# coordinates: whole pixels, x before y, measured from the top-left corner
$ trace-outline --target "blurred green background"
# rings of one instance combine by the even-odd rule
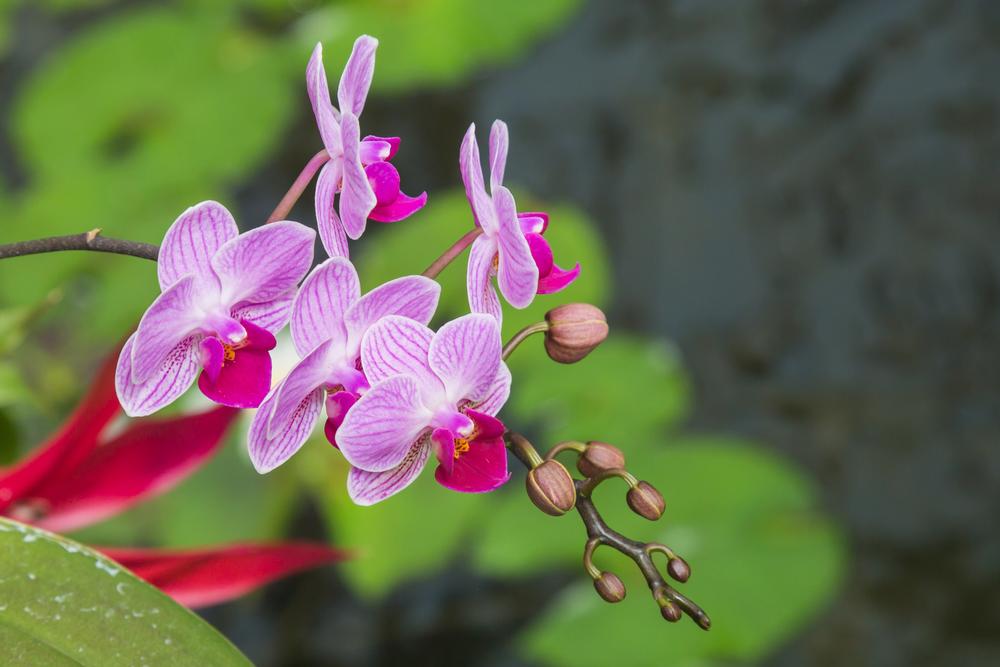
[[[353,251],[365,289],[403,273],[417,273],[471,224],[457,168],[458,144],[469,122],[477,121],[481,141],[496,116],[511,125],[508,177],[522,210],[548,210],[557,263],[585,267],[577,284],[505,319],[508,335],[563,301],[592,301],[608,311],[613,336],[583,364],[557,367],[533,344],[513,358],[514,392],[501,417],[546,445],[565,438],[606,440],[624,448],[632,469],[665,492],[668,513],[655,526],[632,516],[611,488],[598,495],[624,533],[669,542],[693,564],[693,578],[681,589],[710,611],[714,629],[666,625],[629,564],[602,552],[598,563],[625,576],[630,596],[617,607],[599,601],[579,565],[584,537],[577,519],[542,516],[526,501],[520,477],[490,496],[456,496],[425,477],[406,493],[374,508],[356,508],[346,499],[344,461],[319,436],[282,469],[260,478],[244,456],[244,422],[215,461],[170,494],[77,536],[91,543],[177,546],[289,536],[325,539],[360,552],[350,565],[298,577],[204,614],[259,665],[630,666],[749,664],[933,664],[946,655],[970,665],[996,655],[997,602],[979,583],[1000,577],[996,534],[998,354],[997,109],[998,12],[994,3],[679,2],[407,0],[315,1],[0,0],[0,243],[102,227],[108,236],[155,242],[182,209],[208,197],[227,204],[244,230],[262,223],[303,164],[320,147],[303,85],[305,62],[319,39],[334,86],[353,39],[364,31],[382,40],[362,131],[404,138],[397,163],[407,192],[429,191],[430,205],[407,222],[373,228]],[[102,355],[124,336],[158,290],[152,265],[134,258],[68,252],[0,262],[0,463],[7,464],[31,448],[67,414]],[[442,320],[467,309],[461,262],[443,272]],[[291,217],[314,226],[310,187]]]

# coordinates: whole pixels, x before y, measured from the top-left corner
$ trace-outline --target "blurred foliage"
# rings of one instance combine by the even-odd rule
[[[325,52],[329,63],[342,62],[348,55],[352,41],[359,34],[368,32],[380,40],[375,90],[387,92],[429,85],[453,84],[476,70],[505,63],[522,53],[542,36],[565,22],[580,5],[580,0],[514,0],[500,4],[470,0],[421,0],[417,2],[403,2],[399,0],[352,0],[335,4],[306,16],[300,30],[303,45],[312,46],[317,41],[335,40]],[[328,64],[328,73],[336,71]]]
[[[58,536],[5,519],[0,519],[0,558],[4,563],[4,594],[0,604],[0,646],[6,664],[31,665],[90,665],[115,666],[164,664],[194,666],[211,665],[220,667],[251,664],[235,648],[206,622],[153,587],[87,547]]]
[[[0,242],[101,228],[109,235],[157,243],[173,218],[190,204],[210,197],[231,205],[230,194],[274,154],[295,119],[309,117],[302,76],[312,45],[321,39],[333,86],[356,35],[365,31],[381,39],[373,95],[456,83],[476,72],[510,62],[571,16],[580,0],[523,0],[499,5],[468,0],[302,2],[256,0],[241,3],[180,1],[156,8],[142,4],[95,19],[35,66],[13,96],[10,135],[28,183],[14,193],[0,188]],[[631,515],[619,501],[607,518],[625,532],[669,543],[692,562],[695,577],[682,588],[711,612],[715,625],[709,634],[685,625],[668,631],[631,564],[599,554],[630,585],[630,598],[616,607],[604,606],[583,575],[523,642],[527,651],[554,664],[701,664],[758,658],[801,626],[834,591],[843,557],[839,535],[817,511],[811,487],[797,472],[751,444],[679,434],[692,397],[676,350],[665,342],[625,335],[611,322],[612,337],[581,364],[560,367],[546,359],[539,336],[522,345],[511,361],[515,390],[501,417],[545,447],[568,438],[607,440],[623,447],[633,471],[662,488],[669,508],[661,523],[651,524]],[[291,464],[262,479],[245,460],[245,420],[221,455],[175,491],[79,534],[92,543],[181,546],[280,536],[304,482],[323,501],[333,542],[359,551],[359,558],[343,566],[350,580],[367,596],[380,596],[402,581],[460,558],[493,575],[521,574],[547,567],[579,568],[584,532],[575,516],[553,519],[534,510],[523,494],[521,477],[489,496],[458,495],[435,484],[429,470],[404,494],[369,509],[349,504],[344,486],[346,465],[318,433]],[[151,263],[80,252],[0,262],[0,357],[18,356],[0,363],[0,462],[11,459],[21,435],[8,406],[33,406],[35,421],[58,422],[81,387],[80,361],[64,351],[86,350],[85,362],[125,333],[158,291]],[[432,192],[428,207],[410,220],[387,226],[373,225],[354,253],[365,290],[402,274],[416,274],[474,224],[463,191]],[[581,279],[557,296],[539,296],[528,310],[505,312],[505,336],[542,319],[546,310],[562,302],[583,301],[605,306],[612,287],[604,245],[582,211],[563,205],[545,206],[516,191],[521,210],[548,210],[553,221],[547,233],[560,266],[582,263]],[[443,289],[436,325],[467,310],[464,257],[439,276]],[[49,12],[95,8],[107,0],[45,0],[34,7]],[[27,2],[0,2],[0,58],[13,10]],[[597,494],[603,510],[624,492],[610,484]],[[56,294],[64,295],[59,309],[39,319]],[[259,221],[239,220],[246,229]]]
[[[628,534],[667,543],[692,564],[693,578],[679,589],[704,607],[714,619],[711,631],[703,632],[687,621],[675,629],[665,629],[649,590],[633,563],[615,553],[597,552],[597,566],[621,575],[630,593],[623,603],[612,607],[598,598],[586,578],[569,590],[525,640],[533,655],[560,664],[604,666],[613,658],[634,667],[700,664],[759,659],[802,626],[833,594],[840,578],[844,547],[832,524],[817,511],[812,486],[791,467],[751,444],[716,438],[683,439],[664,447],[628,447],[629,469],[659,485],[669,504],[662,521],[652,525],[631,514],[624,504],[624,486],[599,489],[596,499],[612,526]],[[552,521],[543,515],[526,517],[524,508],[503,508],[491,523],[491,530],[480,546],[490,560],[509,570],[514,563],[529,569],[560,562],[579,568],[583,538],[576,516]]]
[[[628,534],[668,542],[694,564],[695,576],[683,589],[713,614],[714,626],[708,634],[689,626],[668,632],[633,564],[621,560],[613,567],[631,585],[632,597],[614,609],[599,600],[584,575],[526,640],[528,651],[555,664],[606,665],[616,661],[631,665],[687,664],[757,658],[802,625],[833,593],[843,558],[839,535],[817,511],[811,487],[796,471],[750,444],[716,438],[691,439],[678,435],[676,427],[687,411],[691,392],[675,351],[663,342],[639,339],[617,332],[611,321],[612,336],[583,362],[566,367],[548,361],[538,336],[522,345],[510,361],[514,377],[512,397],[501,416],[513,427],[533,433],[544,448],[564,439],[597,439],[617,443],[627,454],[630,470],[662,487],[670,509],[661,523],[652,526],[610,496],[624,496],[623,488],[601,488],[596,497],[612,525]],[[358,508],[347,502],[341,484],[346,470],[341,462],[325,485],[332,525],[344,543],[363,547],[370,554],[345,566],[355,582],[370,594],[381,594],[402,579],[461,557],[494,574],[522,574],[548,567],[578,567],[585,534],[576,516],[554,519],[535,511],[524,497],[519,476],[506,488],[490,496],[456,496],[435,484],[428,473],[402,495],[372,508]],[[463,192],[435,196],[419,218],[384,233],[356,260],[367,287],[403,273],[418,271],[472,223]],[[608,270],[600,241],[582,213],[567,207],[549,208],[553,220],[548,234],[561,261],[580,260],[585,269],[576,285],[555,297],[541,295],[527,311],[505,313],[507,334],[542,318],[545,310],[559,303],[583,299],[604,306]],[[441,319],[467,310],[462,260],[442,273]]]
[[[13,203],[10,219],[0,232],[2,240],[81,231],[100,226],[108,235],[157,242],[174,217],[195,201],[218,196],[249,173],[259,159],[275,148],[282,128],[296,106],[287,69],[270,55],[272,46],[254,34],[219,18],[205,17],[193,22],[175,10],[155,9],[133,12],[93,27],[41,65],[16,100],[12,122],[18,153],[31,176],[31,187]],[[73,304],[88,317],[83,336],[118,336],[132,324],[157,291],[151,265],[134,259],[78,253],[19,259],[0,266],[0,298],[14,303],[36,300],[47,290],[71,280],[85,279]]]

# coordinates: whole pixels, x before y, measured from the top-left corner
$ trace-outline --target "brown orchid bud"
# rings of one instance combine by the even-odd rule
[[[682,611],[676,604],[670,601],[665,601],[660,607],[662,617],[666,620],[673,623],[679,621],[682,616]]]
[[[604,313],[594,305],[579,303],[562,305],[551,310],[545,316],[548,327],[545,333],[545,347],[549,357],[560,363],[570,364],[579,361],[585,357],[608,336],[608,325]]]
[[[650,484],[644,481],[640,481],[636,486],[630,489],[627,495],[627,503],[634,512],[647,519],[653,521],[658,520],[663,513],[665,506],[665,502],[661,494]]]
[[[593,441],[588,443],[586,448],[578,459],[577,467],[580,472],[587,477],[592,477],[602,470],[624,468],[625,464],[625,458],[622,452],[617,447],[603,442]]]
[[[689,579],[690,575],[690,567],[683,559],[675,556],[668,561],[667,568],[668,574],[677,581],[683,583]]]
[[[529,472],[526,483],[527,492],[534,505],[547,514],[554,516],[561,516],[574,507],[576,500],[576,491],[573,480],[566,468],[559,461],[549,460],[543,462]]]
[[[594,587],[598,594],[606,601],[610,603],[617,603],[624,599],[626,595],[626,590],[624,584],[618,576],[609,572],[603,572],[594,581]]]

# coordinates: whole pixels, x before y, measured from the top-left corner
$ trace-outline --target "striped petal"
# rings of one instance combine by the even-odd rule
[[[404,462],[416,441],[427,428],[432,415],[421,403],[419,397],[419,388],[415,379],[408,375],[397,375],[372,386],[349,411],[336,435],[337,442],[346,459],[353,466],[372,472],[389,471]]]
[[[360,294],[360,285],[357,273],[352,263],[345,258],[330,258],[313,270],[303,283],[294,302],[290,329],[294,345],[300,357],[305,356],[323,342],[333,340],[342,345],[347,339],[345,320],[346,313],[358,301]]]
[[[157,273],[161,290],[165,290],[186,275],[194,275],[201,279],[214,279],[210,262],[213,255],[226,243],[239,235],[239,230],[232,215],[224,206],[214,201],[206,201],[189,208],[180,215],[166,232],[157,258]]]
[[[133,382],[134,373],[131,360],[135,334],[128,339],[122,350],[116,372],[115,383],[118,396],[125,413],[131,417],[145,416],[155,412],[176,400],[192,385],[200,369],[200,358],[198,342],[198,336],[192,336],[183,340],[170,351],[164,360],[146,380],[140,383]]]
[[[379,472],[371,472],[355,468],[351,469],[348,476],[348,494],[357,505],[369,506],[382,501],[406,488],[416,479],[424,467],[429,456],[429,448],[423,441],[412,445],[401,463],[390,470]]]

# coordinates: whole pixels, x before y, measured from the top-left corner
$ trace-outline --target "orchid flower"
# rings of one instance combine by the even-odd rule
[[[104,435],[112,421],[122,413],[115,395],[115,354],[103,366],[82,401],[58,431],[28,457],[9,468],[0,469],[0,515],[58,532],[80,529],[119,514],[144,501],[168,491],[207,462],[224,445],[226,432],[240,412],[223,406],[205,412],[164,419],[132,422],[118,435]],[[345,559],[345,552],[317,543],[234,544],[182,551],[147,548],[96,547],[100,551],[185,605],[196,607],[219,603],[239,596],[269,582],[299,571]]]
[[[269,351],[275,347],[274,334],[287,323],[297,285],[311,266],[315,231],[295,222],[281,221],[240,234],[230,211],[217,202],[207,201],[186,210],[168,229],[159,251],[158,275],[162,293],[145,312],[135,332],[121,351],[116,376],[117,395],[128,416],[149,415],[175,400],[190,387],[197,375],[199,390],[219,404],[240,408],[257,407],[270,388],[271,366]]]
[[[474,123],[470,126],[461,145],[460,167],[468,200],[471,206],[476,224],[484,231],[471,245],[466,284],[472,312],[489,313],[501,321],[502,313],[498,297],[491,283],[491,277],[495,275],[500,291],[508,302],[516,308],[526,308],[536,295],[558,292],[574,281],[581,271],[578,263],[570,270],[565,270],[554,264],[552,250],[543,235],[547,229],[549,220],[546,213],[518,213],[513,196],[503,183],[508,147],[508,131],[505,122],[496,119],[491,129],[489,145],[490,173],[490,193],[486,193]]]
[[[251,460],[259,472],[267,472],[282,464],[295,453],[309,437],[325,402],[328,417],[325,431],[330,442],[335,444],[336,432],[349,409],[370,386],[359,360],[362,339],[368,328],[383,316],[394,315],[409,318],[422,325],[430,321],[437,306],[440,290],[438,283],[424,276],[405,276],[386,283],[361,296],[357,272],[349,260],[338,257],[329,259],[315,269],[304,282],[292,306],[291,331],[293,342],[301,360],[269,394],[254,417],[248,436]]]
[[[500,332],[495,318],[481,314],[470,314],[444,324],[436,334],[417,321],[397,316],[386,316],[370,328],[361,342],[362,367],[372,385],[348,413],[336,436],[341,450],[352,467],[348,479],[348,494],[358,504],[371,505],[403,490],[418,476],[433,449],[439,463],[434,476],[446,488],[466,492],[486,492],[497,488],[509,479],[502,423],[494,417],[508,398],[512,376],[501,358]]]
[[[426,204],[426,192],[413,198],[401,192],[399,172],[389,162],[399,148],[399,137],[360,136],[359,117],[363,109],[374,72],[375,56],[378,40],[363,34],[356,41],[341,77],[337,93],[339,110],[332,105],[327,79],[322,60],[322,45],[317,43],[307,68],[307,88],[320,134],[330,159],[320,172],[315,189],[315,202],[319,234],[329,256],[348,256],[347,237],[356,240],[363,234],[368,218],[382,222],[394,222],[406,218]],[[335,206],[335,197],[340,194],[340,211],[339,218]]]

